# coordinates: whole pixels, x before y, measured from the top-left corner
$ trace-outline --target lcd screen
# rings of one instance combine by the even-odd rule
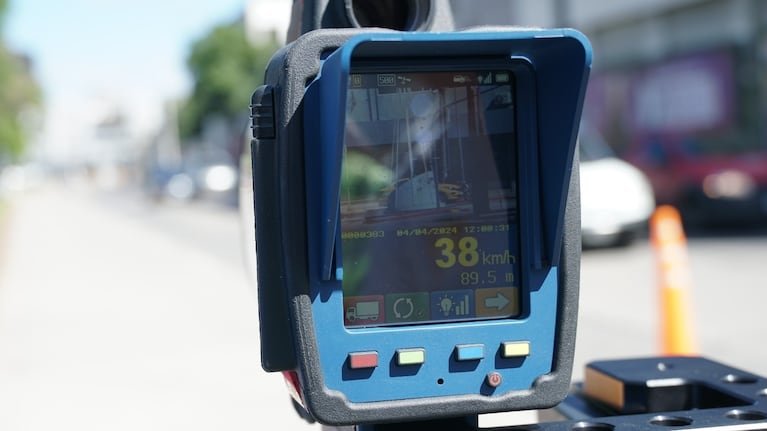
[[[344,325],[350,327],[404,325],[515,317],[520,315],[517,156],[513,73],[501,70],[395,73],[352,73],[347,98],[345,142],[341,183],[341,252]]]

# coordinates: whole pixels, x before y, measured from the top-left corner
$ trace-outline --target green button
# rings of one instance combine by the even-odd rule
[[[414,348],[412,349],[399,349],[396,351],[397,365],[401,366],[414,365],[419,365],[425,363],[425,353],[424,349],[420,348]]]

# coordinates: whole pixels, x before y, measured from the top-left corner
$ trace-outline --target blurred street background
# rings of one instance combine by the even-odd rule
[[[310,429],[293,412],[281,376],[261,371],[252,243],[238,211],[240,179],[240,157],[248,135],[247,103],[272,53],[283,43],[291,8],[290,0],[235,0],[170,2],[136,1],[121,5],[95,0],[0,0],[0,430],[78,429]],[[647,0],[643,2],[584,0],[453,1],[456,25],[499,24],[576,27],[588,35],[594,47],[594,68],[586,101],[581,146],[584,205],[584,243],[575,379],[581,379],[585,362],[658,354],[658,293],[653,252],[647,240],[647,218],[655,204],[673,204],[681,210],[689,238],[694,320],[700,354],[758,374],[767,375],[763,303],[767,303],[767,129],[767,3],[757,0]]]

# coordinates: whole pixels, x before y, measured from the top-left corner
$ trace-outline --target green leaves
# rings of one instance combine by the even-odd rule
[[[248,42],[242,22],[238,22],[217,27],[193,45],[187,64],[195,82],[191,97],[183,105],[180,115],[180,128],[182,137],[187,138],[199,133],[204,119],[209,115],[217,115],[232,118],[247,111],[250,97],[254,89],[263,82],[264,71],[273,52],[279,47],[274,40],[266,40],[255,46]]]
[[[0,39],[0,162],[8,160],[15,160],[21,157],[25,147],[26,140],[24,128],[20,120],[21,113],[26,109],[38,103],[40,98],[40,90],[30,74],[29,63],[26,58],[8,51],[4,43]],[[0,32],[2,28],[2,22],[7,4],[6,0],[0,0]]]

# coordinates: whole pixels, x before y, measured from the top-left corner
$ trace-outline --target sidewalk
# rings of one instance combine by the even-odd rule
[[[19,197],[11,205],[0,273],[0,430],[198,430],[309,429],[293,412],[280,376],[263,372],[260,367],[256,302],[241,262],[217,258],[202,244],[196,245],[150,226],[151,220],[110,208],[87,193],[56,187]],[[198,216],[200,229],[209,229],[204,219],[221,216],[213,214],[189,214],[192,221]],[[207,237],[215,238],[217,233],[209,231]]]

